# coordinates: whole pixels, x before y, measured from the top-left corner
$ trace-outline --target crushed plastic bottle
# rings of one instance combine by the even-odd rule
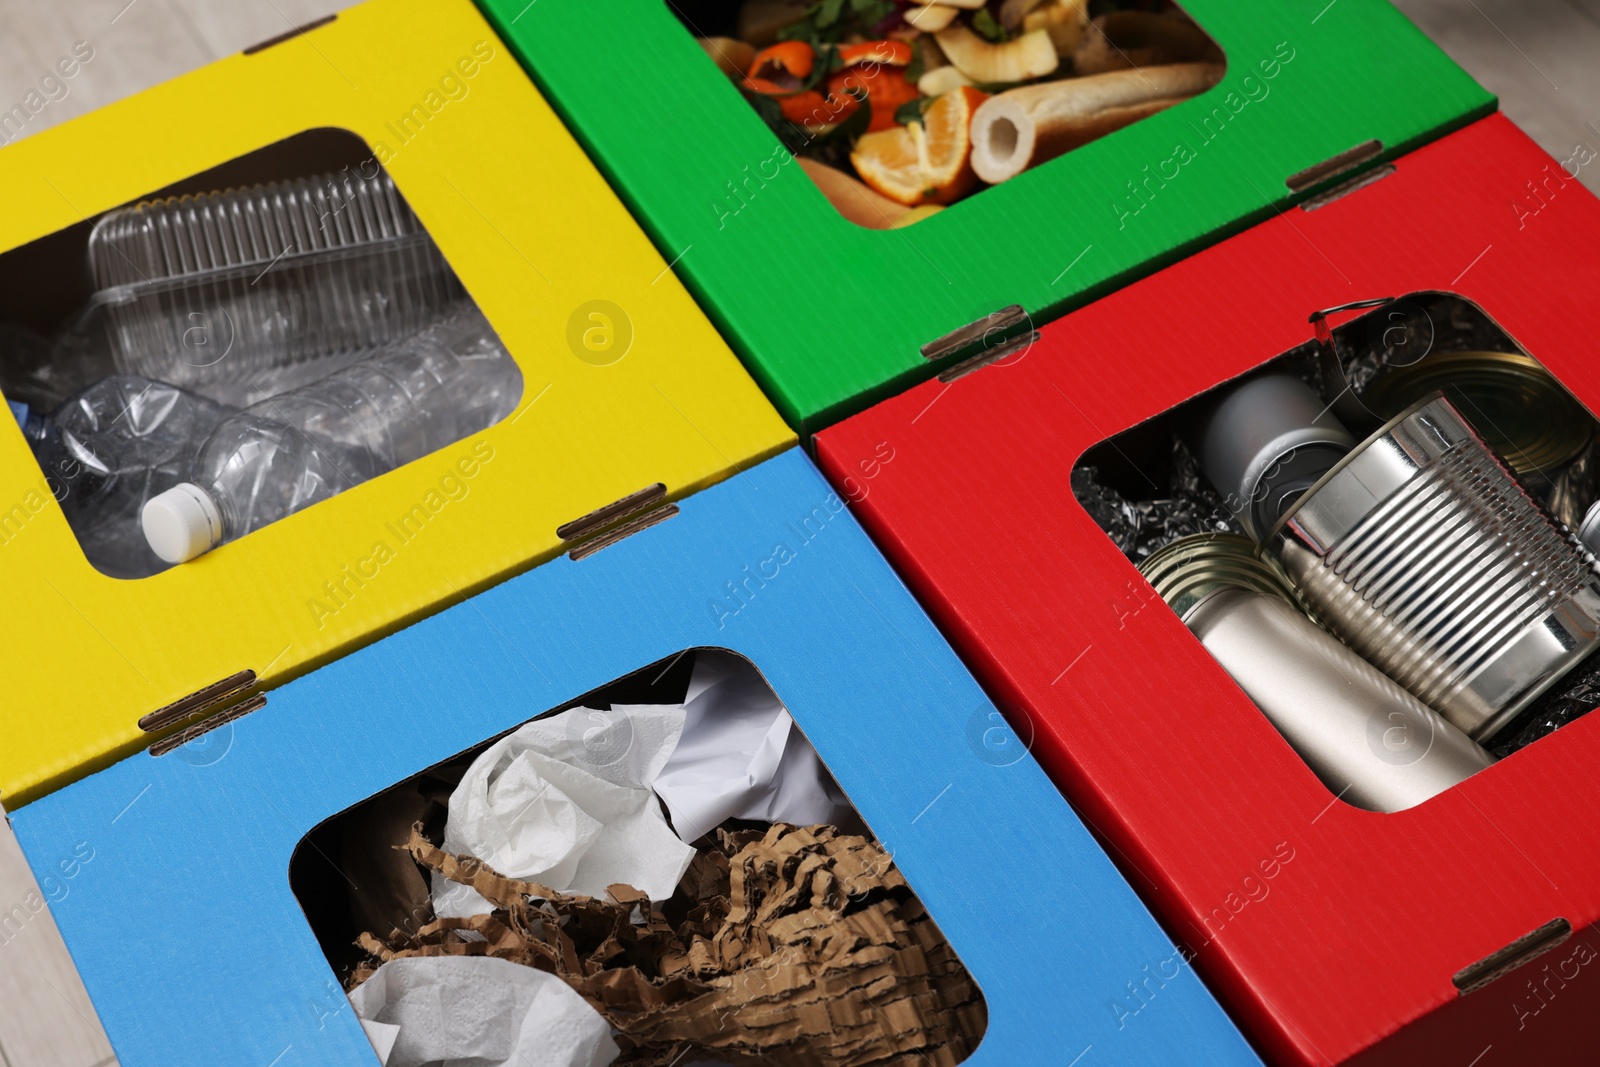
[[[104,573],[119,578],[144,578],[167,567],[151,550],[141,532],[139,519],[146,502],[185,480],[194,451],[232,410],[173,386],[136,376],[111,376],[90,386],[46,416],[17,403],[13,408],[53,494],[91,564]]]
[[[151,499],[143,508],[142,525],[150,547],[168,563],[182,562],[497,423],[514,409],[522,393],[521,372],[480,312],[465,306],[447,319],[384,346],[370,357],[317,382],[252,406],[224,420],[198,450],[191,479]]]
[[[52,411],[77,393],[103,378],[116,373],[108,352],[96,352],[64,345],[53,345],[51,340],[20,323],[0,321],[0,386],[8,400],[23,402],[35,411]]]

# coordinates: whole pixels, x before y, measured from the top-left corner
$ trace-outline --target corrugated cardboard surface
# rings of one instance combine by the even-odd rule
[[[0,571],[10,600],[0,650],[8,697],[0,714],[0,792],[13,807],[141,745],[138,717],[240,669],[255,669],[268,687],[557,552],[556,526],[649,483],[663,482],[676,497],[791,444],[789,431],[472,5],[464,1],[376,0],[341,13],[334,22],[256,54],[238,55],[5,149],[0,157],[0,248],[11,249],[228,160],[309,129],[336,127],[356,133],[372,147],[523,369],[524,393],[519,410],[491,429],[153,578],[133,582],[106,578],[88,565],[14,424],[0,426]],[[580,359],[567,342],[573,312],[594,299],[617,304],[633,326],[631,349],[608,366]]]
[[[1286,178],[1373,138],[1392,156],[1492,109],[1494,100],[1384,0],[1301,0],[1277,5],[1195,0],[1182,5],[1227,53],[1228,74],[1216,88],[900,231],[866,231],[844,220],[795,166],[784,164],[777,138],[699,48],[665,3],[595,0],[580,4],[482,0],[490,17],[623,195],[680,271],[791,423],[809,433],[933,373],[919,346],[1008,305],[1021,304],[1039,323],[1231,230],[1273,214],[1292,200]],[[1188,164],[1171,163],[1180,142],[1193,152]]]
[[[1255,1064],[1256,1058],[1032,759],[985,732],[1003,732],[997,713],[811,463],[796,449],[684,501],[682,514],[579,562],[557,559],[271,693],[269,704],[206,745],[155,758],[140,754],[17,811],[12,819],[29,860],[41,869],[83,840],[97,850],[54,913],[124,1067],[189,1063],[238,1067],[370,1064],[371,1051],[290,891],[290,852],[318,822],[424,768],[609,681],[690,647],[718,646],[743,654],[760,668],[984,990],[991,1019],[972,1066],[1071,1062],[1134,1064]],[[1128,983],[1148,984],[1144,1010],[1120,1019],[1111,1007],[1130,995]]]
[[[1248,1031],[1274,1059],[1292,1065],[1458,1063],[1517,1063],[1591,1063],[1599,985],[1580,972],[1600,947],[1600,842],[1591,813],[1599,803],[1600,716],[1588,716],[1410,811],[1380,816],[1337,802],[1074,500],[1066,476],[1086,448],[1310,339],[1309,312],[1359,299],[1443,289],[1476,303],[1588,405],[1600,407],[1600,366],[1592,357],[1600,323],[1600,203],[1505,119],[1496,115],[1399,160],[1397,173],[1309,214],[1296,209],[1053,324],[1026,357],[943,386],[932,382],[819,435],[820,462],[861,500],[856,510],[1017,724],[1037,734],[1035,753],[1095,826]],[[1566,945],[1463,998],[1451,982],[1454,973],[1560,916],[1576,931]],[[890,465],[864,464],[883,441],[897,456]]]

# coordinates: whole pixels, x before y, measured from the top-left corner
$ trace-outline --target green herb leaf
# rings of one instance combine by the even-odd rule
[[[838,140],[853,146],[854,142],[868,130],[872,115],[866,92],[853,88],[844,91],[858,100],[859,106],[846,120],[838,125],[829,135],[829,140]]]
[[[815,25],[820,28],[831,26],[838,22],[845,0],[822,0],[814,19]]]
[[[807,19],[783,28],[777,32],[777,40],[786,41],[800,40],[811,44],[815,47],[819,39],[817,29],[811,21]]]
[[[875,25],[893,13],[896,5],[886,0],[851,0],[852,10],[860,21],[865,24],[863,28],[866,32],[870,33]]]
[[[1002,43],[1008,39],[1008,33],[987,8],[981,8],[975,12],[971,21],[972,29],[981,36],[994,43]]]
[[[747,97],[758,114],[767,124],[775,129],[784,121],[780,105],[776,99],[762,94],[752,93],[746,93]]]
[[[866,96],[862,91],[852,88],[844,90],[845,94],[857,100],[859,106],[847,117],[825,133],[811,132],[811,147],[816,150],[806,153],[816,158],[821,158],[828,154],[831,146],[841,146],[842,151],[847,151],[858,137],[865,133],[870,125],[871,113]]]
[[[927,106],[932,103],[932,98],[922,98],[904,103],[896,110],[895,121],[902,126],[914,121],[921,121]]]
[[[833,44],[818,44],[816,48],[816,58],[813,69],[827,76],[844,67],[839,48]]]
[[[915,87],[925,71],[925,57],[921,42],[914,42],[912,48],[912,59],[905,69],[904,74],[904,80]]]

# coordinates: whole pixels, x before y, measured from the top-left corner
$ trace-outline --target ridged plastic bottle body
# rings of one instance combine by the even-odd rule
[[[224,421],[199,451],[193,480],[210,496],[222,518],[222,541],[236,538],[497,423],[514,408],[522,392],[521,372],[479,312],[466,309],[444,321],[385,346],[369,358],[313,384],[254,405]]]
[[[118,375],[101,380],[61,405],[49,416],[32,415],[24,429],[51,489],[91,564],[113,577],[136,578],[156,573],[166,566],[152,553],[141,532],[139,516],[145,501],[188,478],[190,461],[198,447],[231,410],[176,387],[135,376]]]

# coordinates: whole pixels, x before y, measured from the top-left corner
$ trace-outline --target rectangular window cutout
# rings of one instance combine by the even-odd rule
[[[292,890],[380,1055],[392,1046],[405,1062],[521,1062],[516,1053],[562,1040],[574,1043],[563,1063],[862,1063],[955,1065],[972,1054],[987,1027],[986,1003],[971,976],[756,667],[725,649],[695,649],[657,662],[413,776],[322,822],[299,843],[288,870]]]
[[[349,131],[318,129],[299,134],[0,255],[0,387],[89,563],[112,578],[148,577],[486,428],[513,411],[523,391],[521,372],[369,147]]]
[[[1329,312],[1348,321],[1310,341],[1086,451],[1071,473],[1075,497],[1172,609],[1333,793],[1347,803],[1376,812],[1417,805],[1600,704],[1600,571],[1591,548],[1599,543],[1600,435],[1595,418],[1563,385],[1476,306],[1450,293],[1425,292]]]
[[[815,4],[802,0],[669,0],[672,9],[718,69],[780,138],[783,148],[745,175],[734,177],[714,211],[730,215],[795,160],[844,218],[867,229],[891,229],[912,225],[958,202],[1213,87],[1226,71],[1223,50],[1175,4],[1073,0],[913,6],[878,0]],[[1194,157],[1187,147],[1163,164],[1178,168]],[[1262,63],[1263,78],[1275,77],[1281,58]],[[1204,121],[1226,124],[1230,111],[1221,108]],[[1129,182],[1130,210],[1141,206]]]

